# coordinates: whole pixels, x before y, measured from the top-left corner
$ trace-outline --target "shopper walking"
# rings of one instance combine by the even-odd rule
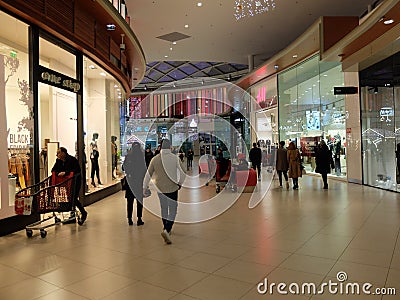
[[[285,146],[285,143],[286,142],[282,141],[279,143],[279,147],[276,151],[276,170],[278,174],[279,182],[281,188],[282,186],[282,173],[284,177],[286,182],[286,188],[289,189],[289,184],[287,172],[289,168],[288,160],[287,155],[287,151],[284,146]]]
[[[252,167],[255,171],[257,168],[258,174],[258,181],[262,180],[261,179],[261,167],[262,157],[262,153],[261,149],[257,147],[257,143],[253,143],[253,148],[250,150],[249,155],[249,159],[252,164]]]
[[[145,159],[146,167],[148,167],[152,158],[154,157],[154,155],[151,149],[151,146],[150,145],[146,147],[145,154]]]
[[[295,190],[299,189],[298,178],[303,176],[302,175],[300,164],[301,159],[299,151],[294,143],[295,142],[290,142],[288,147],[287,150],[287,158],[289,166],[289,178],[292,178],[293,184],[293,189]]]
[[[332,157],[332,153],[328,146],[326,144],[324,140],[321,140],[319,145],[316,150],[315,157],[316,155],[316,172],[321,174],[323,181],[323,185],[324,183],[323,189],[328,189],[327,174],[329,174],[331,170],[331,168],[335,168],[335,165]]]
[[[74,201],[75,205],[79,210],[81,214],[81,218],[77,221],[79,225],[83,225],[86,219],[88,214],[81,203],[78,199],[81,186],[81,169],[78,160],[74,157],[68,154],[67,149],[63,147],[57,149],[56,154],[57,158],[55,163],[51,171],[56,173],[56,176],[61,177],[69,176],[72,171],[76,177],[75,180],[75,186]]]
[[[137,221],[137,226],[140,226],[144,224],[142,219],[143,209],[143,183],[144,177],[146,173],[146,166],[143,152],[139,143],[135,142],[132,146],[131,150],[126,155],[124,163],[123,168],[126,174],[126,180],[127,184],[126,186],[125,197],[127,201],[127,213],[128,223],[131,227],[133,224],[132,218],[134,200],[136,197]]]
[[[187,170],[188,170],[190,169],[188,168],[193,169],[192,165],[193,163],[194,153],[192,149],[189,149],[187,153]]]
[[[178,204],[178,190],[180,189],[185,178],[185,174],[182,168],[179,158],[171,152],[171,142],[167,139],[163,139],[161,146],[161,150],[160,154],[155,156],[151,161],[143,183],[143,190],[145,191],[148,187],[151,178],[154,180],[155,185],[158,190],[158,194],[160,203],[163,226],[163,230],[161,234],[167,244],[171,244],[170,234],[176,217]]]

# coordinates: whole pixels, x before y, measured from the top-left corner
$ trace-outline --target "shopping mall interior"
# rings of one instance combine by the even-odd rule
[[[398,299],[400,291],[400,217],[399,213],[400,171],[400,114],[396,109],[400,95],[400,1],[392,0],[314,1],[246,0],[200,2],[128,0],[64,1],[42,0],[2,0],[0,4],[0,21],[6,25],[0,35],[0,162],[0,299],[286,299]],[[144,183],[140,179],[140,198],[143,190],[143,215],[140,220],[136,199],[131,217],[125,191],[134,189],[144,159],[131,163],[131,154],[139,148],[141,154],[152,153]],[[281,140],[287,148],[291,142],[300,156],[295,160],[297,176],[290,165],[288,180],[280,181],[277,159]],[[178,196],[173,228],[169,230],[160,184],[167,176]],[[321,143],[326,144],[329,155],[328,185],[322,181],[318,157]],[[168,168],[176,161],[177,174],[158,173],[156,161]],[[71,160],[76,171],[65,177],[54,166],[61,165],[68,174]],[[68,164],[60,155],[60,146],[68,151]],[[254,143],[260,154],[260,162],[254,162]],[[75,205],[75,198],[86,208],[87,216]],[[166,139],[172,144],[157,154]]]

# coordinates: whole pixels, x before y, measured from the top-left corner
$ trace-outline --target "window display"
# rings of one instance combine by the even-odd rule
[[[343,95],[334,95],[334,86],[344,86],[344,78],[340,64],[333,62],[319,62],[319,56],[315,56],[291,69],[278,75],[279,91],[279,125],[280,139],[287,142],[291,141],[295,141],[297,145],[302,151],[303,163],[307,172],[315,172],[315,153],[314,149],[322,138],[330,148],[332,152],[335,163],[335,171],[330,174],[340,177],[346,177],[346,154],[345,150],[346,144],[346,117],[345,104]]]
[[[33,183],[33,147],[32,143],[34,131],[33,120],[33,98],[29,88],[29,67],[28,44],[28,26],[14,18],[0,11],[0,20],[2,24],[13,24],[13,26],[3,26],[0,36],[0,133],[0,139],[7,142],[1,143],[0,150],[0,219],[9,217],[14,215],[14,207],[15,193],[19,190]]]
[[[84,104],[83,111],[84,117],[83,124],[85,139],[85,155],[88,159],[86,162],[86,179],[87,183],[86,192],[91,193],[102,189],[113,184],[116,184],[121,177],[122,173],[120,158],[121,154],[120,138],[120,109],[125,98],[125,93],[120,83],[113,77],[98,65],[88,58],[84,56],[84,93],[83,98]]]

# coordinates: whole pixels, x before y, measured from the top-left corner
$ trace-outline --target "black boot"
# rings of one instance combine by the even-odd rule
[[[133,224],[132,218],[128,218],[128,222],[129,226],[132,226]]]
[[[145,225],[144,224],[144,223],[141,218],[138,218],[137,221],[137,226]]]

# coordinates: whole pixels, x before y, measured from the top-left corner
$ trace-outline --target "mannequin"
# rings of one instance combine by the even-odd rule
[[[340,161],[341,145],[341,138],[339,134],[338,134],[334,136],[335,140],[334,141],[333,151],[334,155],[335,171],[337,176],[340,176],[341,174],[341,165]]]
[[[90,143],[90,157],[92,166],[91,169],[91,182],[92,186],[96,187],[94,180],[95,175],[95,173],[98,181],[98,184],[101,185],[100,177],[99,172],[99,162],[98,164],[99,153],[97,145],[97,141],[99,134],[97,133],[93,133],[92,141]]]
[[[111,136],[111,144],[112,162],[112,179],[115,179],[114,171],[116,171],[117,163],[117,159],[118,147],[116,143],[117,137],[115,136]]]

